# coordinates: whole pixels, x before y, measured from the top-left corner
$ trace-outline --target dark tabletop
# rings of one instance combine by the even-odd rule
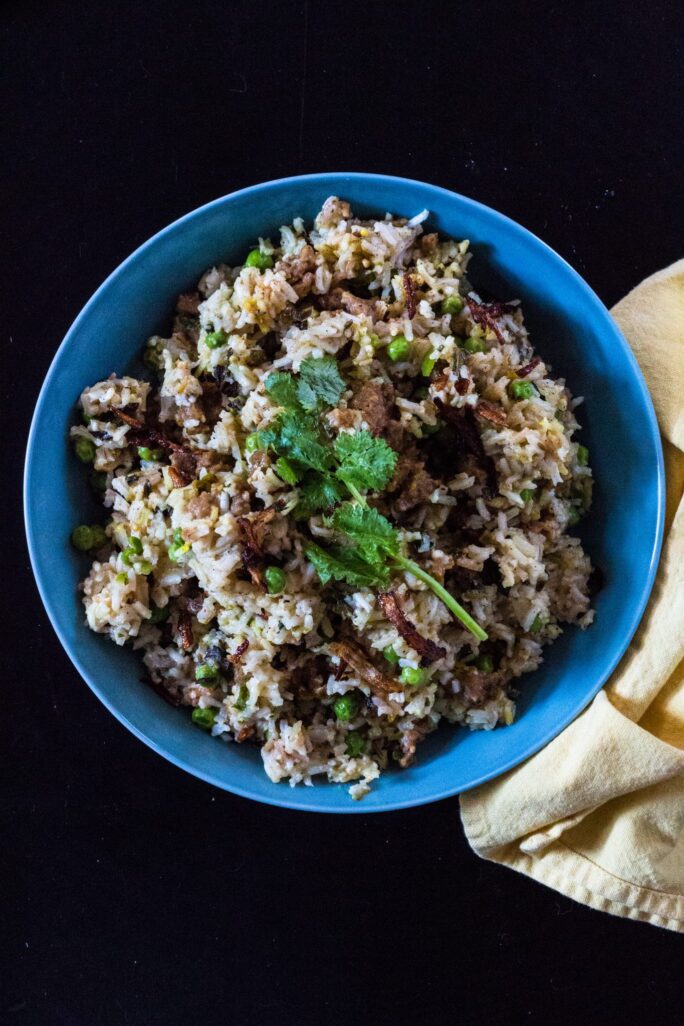
[[[4,528],[5,586],[11,630],[4,644],[2,725],[10,767],[2,790],[3,896],[0,1020],[2,1024],[181,1026],[191,1023],[369,1024],[674,1023],[682,1020],[681,942],[673,934],[588,910],[512,872],[476,859],[463,838],[457,800],[387,815],[317,816],[261,806],[219,791],[185,774],[154,754],[117,723],[81,681],[52,633],[33,584],[21,528],[19,482],[32,405],[53,354],[74,316],[105,276],[142,241],[181,214],[223,193],[262,180],[317,170],[365,170],[405,175],[450,187],[503,211],[537,233],[575,266],[609,306],[649,273],[682,256],[681,6],[677,3],[463,3],[217,2],[41,2],[4,3],[0,60],[5,106],[2,152],[14,165],[2,193],[5,263],[3,313],[2,453],[11,495],[11,534]]]

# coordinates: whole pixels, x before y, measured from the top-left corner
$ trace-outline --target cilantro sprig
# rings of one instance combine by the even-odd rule
[[[312,541],[305,545],[304,552],[324,585],[332,581],[344,582],[353,587],[387,587],[392,570],[405,570],[427,585],[479,641],[488,636],[446,589],[420,566],[402,554],[399,532],[386,517],[367,504],[365,493],[382,491],[388,486],[396,468],[397,454],[385,441],[364,430],[339,434],[331,443],[321,416],[324,410],[337,404],[345,388],[335,360],[329,357],[317,358],[310,357],[302,362],[299,376],[282,372],[271,373],[265,384],[268,395],[283,410],[268,427],[258,433],[259,443],[287,460],[299,480],[299,502],[294,512],[297,517],[306,518],[318,512],[330,513],[326,520],[340,540],[324,548]]]
[[[385,586],[391,569],[401,569],[410,573],[429,587],[465,627],[480,641],[486,640],[487,634],[446,589],[420,566],[402,554],[399,533],[389,520],[375,509],[363,504],[346,502],[336,508],[328,522],[334,530],[352,544],[351,546],[336,546],[324,551],[318,545],[312,557],[310,547],[305,547],[305,553],[325,585],[330,579],[343,580],[353,586],[365,586],[358,582],[363,575],[362,564],[365,564],[366,586],[377,585]],[[330,563],[324,558],[333,551]],[[346,565],[349,565],[349,573],[345,575]],[[345,561],[353,559],[353,566]]]
[[[308,516],[320,511],[330,510],[350,493],[359,498],[367,491],[380,491],[386,487],[394,472],[398,456],[383,439],[373,437],[368,431],[341,434],[331,443],[321,419],[321,413],[338,402],[345,388],[335,360],[329,357],[309,358],[303,361],[299,377],[281,372],[271,374],[264,383],[269,396],[283,411],[268,428],[258,433],[259,444],[286,458],[300,476],[300,502],[296,512],[298,516]]]

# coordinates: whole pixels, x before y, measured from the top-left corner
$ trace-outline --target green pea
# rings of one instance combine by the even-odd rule
[[[82,437],[78,437],[74,444],[75,453],[79,460],[84,463],[92,463],[96,452],[96,446],[92,440]]]
[[[485,351],[486,347],[484,340],[478,337],[470,336],[462,342],[462,348],[467,352],[471,354],[483,352]]]
[[[577,506],[572,506],[569,511],[567,520],[568,526],[574,526],[581,520],[582,516],[581,512]]]
[[[137,449],[139,458],[144,461],[151,462],[158,462],[163,459],[164,453],[162,449],[152,449],[146,446],[142,446]]]
[[[135,572],[146,576],[151,573],[153,568],[151,562],[144,560],[139,560],[134,563]]]
[[[430,377],[434,368],[436,363],[436,359],[431,357],[428,354],[423,360],[421,364],[421,372],[422,376],[426,377]]]
[[[93,542],[92,530],[88,525],[79,525],[71,532],[71,541],[75,548],[81,551],[88,551],[93,547],[92,540]]]
[[[483,672],[490,673],[494,671],[494,663],[490,654],[482,654],[477,656],[474,662],[474,666],[479,670]]]
[[[129,547],[132,551],[134,553],[138,555],[142,554],[143,550],[143,546],[140,538],[136,536],[131,536],[129,539]]]
[[[520,493],[520,497],[525,504],[531,502],[534,498],[534,491],[531,489],[523,489]]]
[[[464,303],[461,297],[456,294],[446,297],[441,304],[441,310],[442,314],[454,315],[459,313],[463,309]]]
[[[108,539],[106,532],[100,525],[79,525],[72,531],[71,538],[72,544],[81,551],[85,551],[96,550],[103,547],[107,543]]]
[[[92,548],[96,550],[102,548],[109,540],[105,529],[100,525],[91,525],[92,539]]]
[[[579,466],[587,466],[589,458],[589,449],[580,443],[577,448],[577,462]]]
[[[228,335],[221,329],[214,331],[206,334],[204,341],[208,348],[215,349],[222,347],[228,342]]]
[[[217,679],[219,674],[218,668],[214,663],[206,662],[208,663],[199,664],[195,670],[195,679],[198,681],[212,681]]]
[[[509,394],[511,398],[517,401],[530,399],[537,393],[533,384],[529,382],[517,379],[510,382],[508,389]]]
[[[278,594],[284,590],[287,580],[285,572],[281,568],[274,566],[268,566],[264,572],[264,576],[268,592],[271,594]]]
[[[152,603],[150,608],[151,612],[148,622],[152,624],[158,624],[164,622],[170,614],[170,605],[168,604],[164,607],[158,607],[156,604]]]
[[[351,732],[347,735],[346,744],[346,752],[350,757],[355,758],[362,754],[365,751],[366,745],[364,738],[357,732]]]
[[[251,454],[261,448],[261,441],[259,433],[255,432],[247,436],[245,443],[245,451],[247,454]]]
[[[341,721],[348,721],[352,719],[356,716],[358,709],[358,700],[354,694],[350,693],[342,695],[334,700],[333,707],[337,719]]]
[[[128,577],[128,573],[124,572],[119,572],[121,573],[116,574],[115,579],[117,583],[124,584],[128,583],[129,578]]]
[[[406,666],[401,669],[400,679],[402,683],[413,686],[417,686],[423,683],[425,678],[425,672],[421,669],[409,666]]]
[[[197,707],[193,709],[192,716],[192,722],[203,729],[210,730],[213,726],[216,720],[216,710],[211,708],[203,708]]]
[[[284,457],[279,457],[276,461],[275,466],[275,470],[279,477],[286,483],[292,485],[296,484],[299,479],[299,476],[288,460]]]
[[[396,362],[404,360],[408,357],[410,349],[410,344],[407,338],[403,335],[399,334],[391,341],[387,348],[387,353],[390,360]]]
[[[255,267],[260,270],[264,270],[273,267],[273,259],[271,255],[265,253],[259,248],[255,248],[249,252],[245,260],[245,267]]]
[[[400,657],[399,656],[391,645],[387,645],[383,650],[383,657],[389,662],[393,664],[398,663]]]
[[[529,633],[538,633],[543,627],[545,622],[541,615],[537,614],[534,619],[529,629]]]

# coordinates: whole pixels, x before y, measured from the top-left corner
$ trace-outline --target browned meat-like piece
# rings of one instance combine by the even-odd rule
[[[289,686],[298,699],[308,699],[321,698],[325,692],[326,681],[330,671],[330,667],[326,658],[320,655],[314,655],[303,665],[298,665],[290,671]]]
[[[354,316],[367,316],[373,320],[381,320],[387,312],[387,305],[384,301],[376,299],[366,299],[356,296],[350,292],[339,287],[331,290],[326,296],[320,297],[319,304],[323,309],[332,310],[342,309]]]
[[[502,317],[506,313],[510,312],[516,309],[515,305],[504,303],[481,303],[475,300],[472,296],[468,296],[467,301],[468,312],[472,320],[486,329],[491,329],[496,336],[499,342],[503,344],[505,339],[500,328],[497,323],[498,318]]]
[[[481,399],[475,408],[475,412],[480,418],[484,419],[498,427],[505,425],[507,419],[505,410],[502,407]]]
[[[415,467],[410,474],[394,504],[396,510],[400,513],[405,513],[427,501],[437,486],[437,482],[429,474],[421,464]]]
[[[406,768],[414,761],[417,744],[422,741],[432,728],[428,719],[420,721],[403,733],[400,743],[402,754],[398,761],[401,768]]]
[[[361,411],[371,433],[376,436],[380,435],[386,427],[390,419],[389,409],[392,399],[387,393],[393,391],[379,383],[367,382],[361,388],[353,397],[350,402],[350,408]]]
[[[237,517],[237,522],[243,537],[243,563],[251,578],[253,583],[259,587],[264,589],[263,562],[264,553],[263,546],[268,526],[278,512],[274,506],[253,514]]]
[[[221,386],[218,382],[211,380],[204,380],[202,383],[202,397],[201,404],[205,419],[212,429],[218,420],[223,409],[223,394]]]
[[[192,618],[190,612],[184,610],[178,613],[177,629],[180,636],[182,648],[187,651],[193,648],[194,642],[192,627]]]
[[[221,454],[213,450],[192,450],[195,457],[198,469],[203,468],[209,471],[215,471],[225,469],[224,459],[226,458]]]
[[[288,282],[297,294],[299,298],[303,298],[311,292],[314,282],[314,277],[317,266],[315,252],[311,246],[307,244],[298,253],[287,256],[276,263],[275,269],[283,272]]]
[[[406,314],[410,320],[415,316],[417,307],[416,288],[414,280],[411,274],[405,274],[402,280],[406,306]]]
[[[175,488],[180,488],[185,487],[195,480],[197,472],[197,465],[195,456],[192,452],[186,451],[173,451],[171,459],[171,464],[169,468],[169,474],[173,483]]]
[[[242,727],[235,736],[235,741],[238,743],[243,743],[253,737],[256,733],[256,729],[254,725],[247,725],[249,726]]]
[[[393,508],[399,514],[404,513],[427,501],[438,485],[437,481],[431,477],[425,468],[423,457],[419,453],[414,445],[400,454],[393,478],[388,487],[388,492],[397,496],[393,501]]]
[[[420,654],[422,665],[428,665],[446,656],[446,649],[421,635],[413,623],[405,616],[395,591],[378,594],[378,601],[385,616],[397,629],[413,650]]]
[[[495,493],[499,490],[496,469],[493,459],[486,454],[473,411],[469,408],[461,409],[446,405],[437,400],[437,405],[442,417],[456,432],[460,444],[464,452],[473,456],[480,467],[486,472],[489,489]]]
[[[250,511],[250,494],[247,490],[233,495],[230,501],[230,511],[236,518],[245,517]]]
[[[465,395],[468,391],[469,387],[469,379],[465,378],[459,377],[455,383],[454,387],[457,394],[461,395]]]
[[[176,304],[176,311],[180,314],[191,316],[197,316],[199,312],[199,304],[203,301],[199,292],[180,294]]]
[[[245,540],[245,544],[251,548],[259,557],[264,555],[263,545],[267,532],[268,526],[278,514],[278,509],[274,506],[254,513],[248,516],[241,516],[236,519]]]
[[[402,688],[398,681],[388,677],[375,667],[365,652],[358,646],[350,642],[343,641],[331,643],[328,647],[330,654],[338,657],[342,661],[348,664],[363,681],[370,687],[371,691],[379,697],[386,699],[389,694],[401,692]]]
[[[462,686],[463,695],[468,703],[473,706],[481,705],[494,694],[500,682],[500,676],[498,672],[487,673],[470,668],[467,672],[458,675]]]
[[[390,420],[387,424],[383,432],[383,436],[389,446],[397,452],[401,453],[406,445],[407,440],[411,440],[414,437],[408,433],[399,420]]]
[[[438,243],[438,237],[437,233],[427,233],[421,237],[419,243],[422,254],[428,255],[432,253],[436,250]]]
[[[203,519],[210,516],[212,511],[216,504],[216,498],[210,493],[206,491],[201,491],[190,499],[187,505],[187,509],[194,519]]]
[[[523,378],[529,375],[541,362],[541,357],[536,356],[528,363],[516,371],[518,378]]]

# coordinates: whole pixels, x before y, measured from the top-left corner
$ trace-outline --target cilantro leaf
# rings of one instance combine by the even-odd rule
[[[307,468],[321,472],[326,472],[333,462],[329,446],[321,441],[319,426],[317,419],[308,415],[287,410],[277,418],[270,426],[259,433],[264,444],[273,449],[276,453],[287,457],[303,468]]]
[[[339,400],[345,388],[345,384],[339,372],[336,360],[332,357],[323,357],[319,358],[309,357],[302,362],[300,370],[300,377],[297,388],[297,396],[302,407],[308,411],[313,411],[325,406],[335,406]]]
[[[305,546],[304,551],[306,557],[315,569],[323,585],[333,580],[345,582],[354,587],[371,587],[375,585],[385,585],[389,577],[388,570],[384,567],[372,566],[353,550],[343,546],[331,546],[325,549],[312,542]]]
[[[265,388],[270,398],[278,405],[283,407],[287,410],[296,411],[300,410],[300,405],[297,393],[297,382],[290,373],[274,372],[266,379]]]
[[[333,527],[352,541],[366,560],[374,564],[383,562],[387,556],[396,556],[399,551],[399,540],[397,532],[389,520],[373,508],[354,503],[347,502],[336,508],[332,516],[331,521]]]
[[[384,440],[373,436],[367,430],[350,433],[341,433],[335,441],[333,448],[340,465],[337,471],[337,476],[346,483],[360,490],[383,490],[392,478],[396,466],[397,454]]]
[[[309,473],[299,487],[300,495],[300,500],[297,507],[297,514],[309,516],[316,512],[329,509],[344,498],[344,491],[340,482],[331,474],[325,474]]]

